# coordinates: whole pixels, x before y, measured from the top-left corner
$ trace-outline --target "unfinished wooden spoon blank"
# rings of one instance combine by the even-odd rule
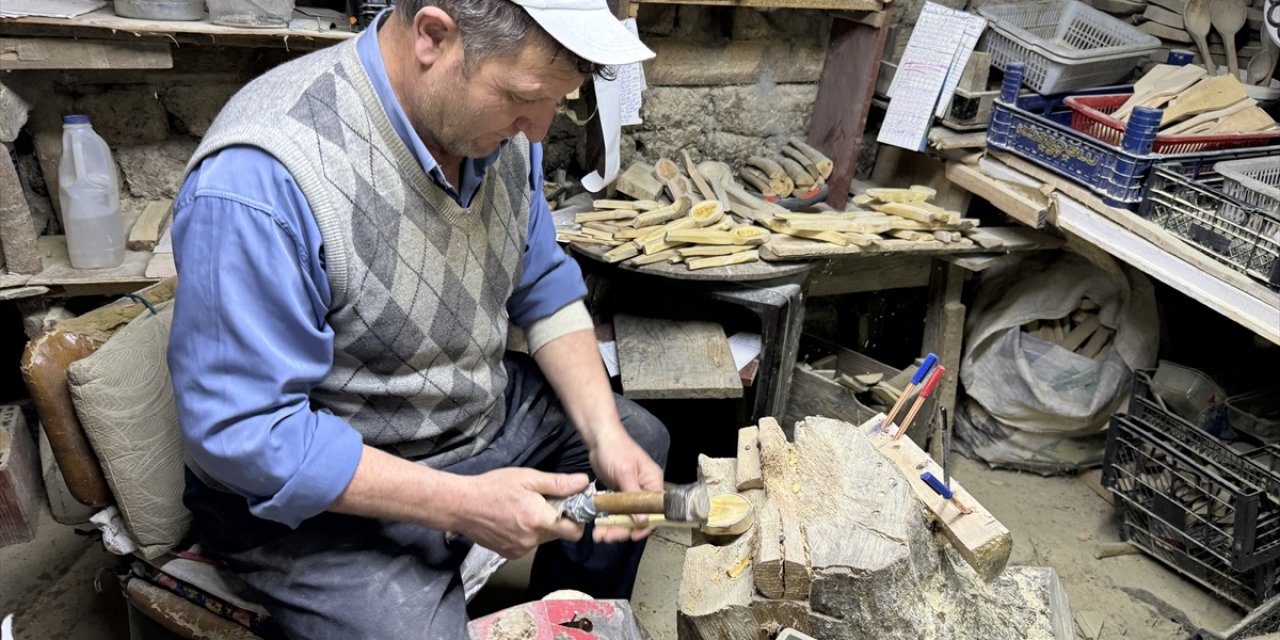
[[[751,250],[749,251],[741,252],[728,255],[702,258],[691,258],[684,261],[690,270],[695,270],[723,266],[727,266],[755,262],[759,260],[759,250]]]
[[[633,226],[638,228],[661,224],[680,218],[687,214],[692,206],[691,198],[682,196],[668,206],[645,212],[632,219]]]
[[[824,154],[804,141],[797,137],[791,137],[787,143],[807,156],[810,160],[818,169],[823,180],[829,179],[834,167],[833,162]]]
[[[1173,100],[1169,107],[1164,110],[1160,126],[1168,125],[1198,114],[1225,108],[1244,100],[1249,99],[1244,87],[1237,78],[1229,75],[1222,75],[1203,79]]]
[[[701,227],[705,227],[713,225],[721,221],[724,216],[724,211],[720,204],[717,200],[704,200],[692,206],[689,212],[689,216],[694,222],[694,226]]]
[[[865,190],[864,195],[883,203],[918,203],[927,201],[931,196],[928,192],[910,189],[888,188],[873,188]]]

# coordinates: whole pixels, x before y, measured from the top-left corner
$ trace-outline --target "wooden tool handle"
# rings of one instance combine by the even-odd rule
[[[698,523],[694,521],[672,521],[659,514],[650,514],[647,527],[682,528],[698,528]],[[637,523],[628,515],[613,515],[595,519],[595,526],[610,526],[628,528],[638,528]]]
[[[597,494],[594,498],[594,504],[598,511],[613,514],[641,514],[664,513],[664,492],[658,491],[635,491],[633,492],[618,492]]]

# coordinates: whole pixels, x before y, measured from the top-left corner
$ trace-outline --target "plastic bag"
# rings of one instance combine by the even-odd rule
[[[980,404],[981,411],[960,411],[956,438],[968,442],[967,448],[989,463],[1042,471],[1065,470],[1101,464],[1107,420],[1127,397],[1133,370],[1154,365],[1158,344],[1158,322],[1153,287],[1142,273],[1117,267],[1116,272],[1108,272],[1075,255],[1064,253],[1025,258],[985,272],[976,298],[969,312],[965,351],[961,364],[961,380],[971,401]],[[1115,331],[1111,353],[1100,362],[1024,332],[1022,326],[1032,321],[1061,319],[1075,312],[1085,297],[1097,304],[1100,325]],[[1080,439],[1079,446],[1057,447],[1055,439]],[[986,416],[997,425],[980,425],[984,420],[964,419],[977,415]],[[1060,448],[1069,455],[1054,454]]]

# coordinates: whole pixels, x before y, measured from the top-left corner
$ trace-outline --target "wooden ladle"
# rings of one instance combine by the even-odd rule
[[[1184,28],[1195,42],[1199,50],[1204,65],[1209,75],[1216,75],[1216,67],[1209,51],[1207,40],[1208,34],[1213,27],[1213,18],[1210,5],[1210,0],[1189,0],[1184,10]]]
[[[1211,7],[1211,23],[1221,36],[1228,60],[1228,67],[1230,74],[1238,78],[1239,68],[1235,40],[1235,36],[1246,23],[1248,7],[1245,0],[1213,0]]]
[[[1254,85],[1269,86],[1280,58],[1280,48],[1275,45],[1266,34],[1262,34],[1262,50],[1252,58],[1247,66],[1247,82]]]

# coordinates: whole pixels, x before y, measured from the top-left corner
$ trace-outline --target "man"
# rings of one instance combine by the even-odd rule
[[[405,0],[355,40],[291,61],[249,84],[228,103],[196,151],[175,205],[174,240],[180,280],[168,354],[189,466],[186,499],[203,540],[250,586],[290,638],[465,638],[466,614],[458,568],[472,541],[514,559],[551,540],[535,556],[532,593],[576,587],[599,597],[628,597],[647,531],[597,530],[585,538],[583,526],[561,518],[546,500],[585,490],[589,473],[616,490],[661,490],[668,437],[664,427],[642,409],[612,394],[595,345],[581,273],[556,245],[550,215],[541,195],[541,147],[557,102],[603,66],[635,62],[653,54],[615,21],[602,0]],[[503,356],[509,322],[524,327],[532,357]]]

